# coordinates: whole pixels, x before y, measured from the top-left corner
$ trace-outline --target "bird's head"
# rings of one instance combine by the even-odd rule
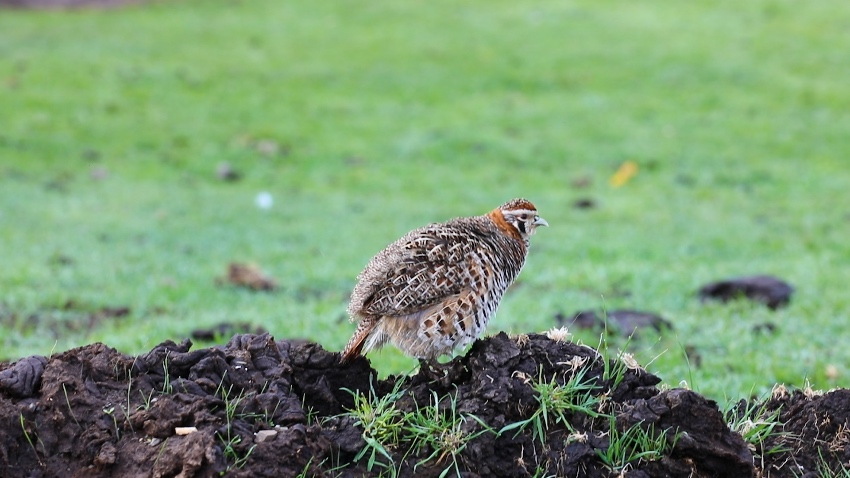
[[[534,234],[538,226],[548,226],[547,221],[540,217],[535,206],[529,201],[525,199],[513,199],[498,208],[505,222],[517,231],[522,238],[526,241]]]

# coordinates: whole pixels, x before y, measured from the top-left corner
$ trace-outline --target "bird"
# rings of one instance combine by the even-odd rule
[[[341,363],[348,363],[360,355],[390,343],[407,355],[436,366],[438,357],[452,354],[455,349],[461,349],[481,336],[494,315],[505,292],[519,274],[525,262],[529,248],[529,239],[539,226],[548,226],[548,222],[538,215],[537,208],[527,199],[518,198],[509,201],[481,216],[461,217],[415,229],[389,245],[373,257],[358,276],[347,310],[352,322],[358,322],[355,332],[341,353]]]

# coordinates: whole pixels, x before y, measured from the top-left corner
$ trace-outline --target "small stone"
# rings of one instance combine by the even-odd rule
[[[220,179],[224,181],[237,181],[241,177],[240,173],[233,168],[230,163],[226,162],[221,162],[218,166],[216,170],[216,176]]]
[[[591,198],[580,198],[573,202],[573,207],[577,209],[591,209],[596,207],[596,201]]]
[[[262,443],[273,440],[277,435],[279,431],[273,430],[261,430],[255,433],[255,443]]]
[[[180,436],[184,436],[193,433],[197,431],[197,427],[176,427],[175,430],[175,434]]]
[[[96,456],[94,460],[95,465],[99,467],[103,467],[115,464],[117,451],[114,445],[110,442],[105,442]]]

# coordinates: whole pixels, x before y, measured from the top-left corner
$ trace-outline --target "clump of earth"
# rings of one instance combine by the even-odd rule
[[[623,356],[606,358],[592,348],[538,333],[511,337],[503,333],[477,341],[465,355],[454,358],[442,369],[427,369],[410,376],[391,376],[382,380],[365,357],[341,366],[338,354],[311,342],[276,340],[268,334],[235,336],[225,345],[192,351],[190,341],[162,343],[144,355],[129,356],[98,343],[46,357],[33,356],[0,365],[0,476],[9,477],[203,477],[221,475],[240,477],[326,476],[416,476],[515,477],[519,476],[670,477],[827,476],[850,461],[850,391],[837,390],[822,394],[777,388],[771,399],[759,403],[743,400],[737,407],[737,432],[728,426],[735,416],[724,416],[717,403],[687,389],[659,389],[660,380]],[[754,430],[767,430],[763,440],[743,439]]]

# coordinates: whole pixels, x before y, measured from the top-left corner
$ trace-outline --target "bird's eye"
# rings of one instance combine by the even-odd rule
[[[521,214],[520,216],[521,220],[525,221],[526,220],[528,219],[528,215],[526,214]]]

